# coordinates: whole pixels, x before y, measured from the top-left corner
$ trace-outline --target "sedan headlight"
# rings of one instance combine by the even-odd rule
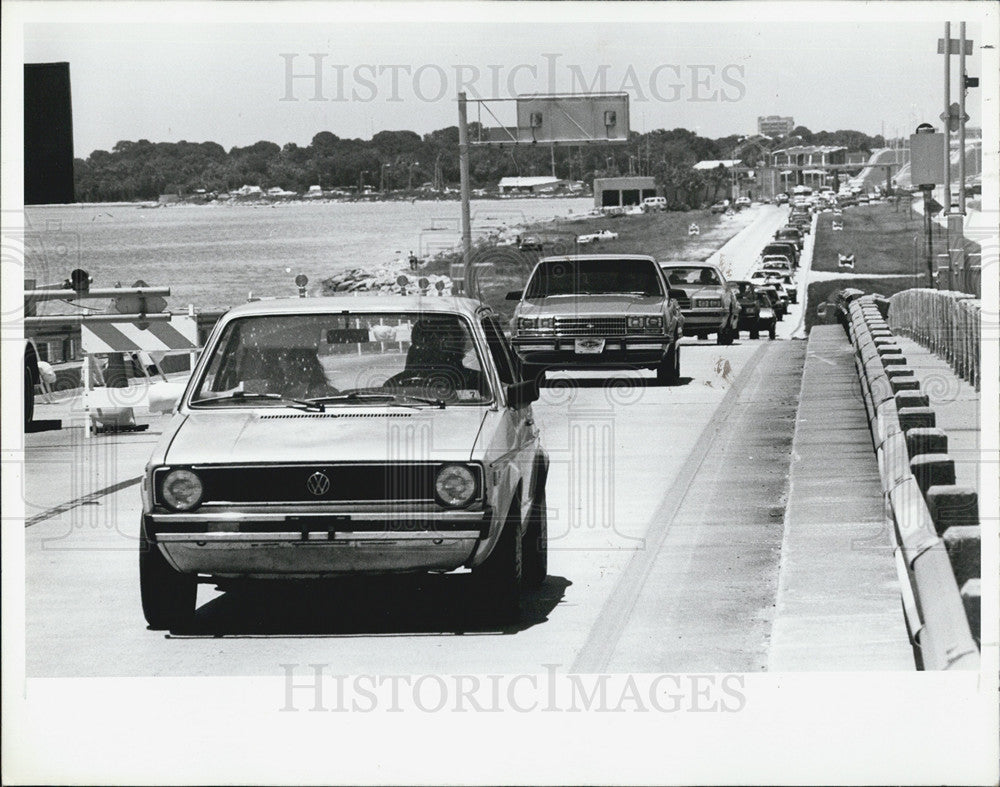
[[[537,318],[519,317],[517,321],[517,326],[518,330],[528,330],[537,328],[538,322]]]
[[[164,502],[172,509],[180,511],[190,510],[197,506],[201,501],[203,493],[203,486],[199,478],[194,472],[184,469],[176,469],[168,472],[161,485],[161,491]]]
[[[449,508],[460,508],[472,501],[476,494],[476,479],[472,472],[467,466],[458,464],[446,464],[439,469],[435,482],[435,493],[437,501],[442,505]]]
[[[644,321],[642,315],[631,315],[626,319],[628,320],[627,324],[629,330],[641,330],[643,327],[643,323]]]
[[[652,316],[646,317],[645,326],[647,330],[662,330],[663,326],[663,317],[658,315],[656,316]]]

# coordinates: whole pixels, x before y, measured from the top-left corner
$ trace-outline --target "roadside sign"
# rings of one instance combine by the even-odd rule
[[[929,186],[938,185],[944,182],[943,167],[944,134],[939,133],[930,133],[922,132],[910,136],[911,163],[911,177],[912,183],[918,186]]]
[[[947,123],[949,130],[953,132],[958,131],[961,120],[967,122],[970,118],[968,114],[960,115],[960,106],[956,101],[950,105],[948,114],[943,112],[938,116],[943,122]]]
[[[113,311],[122,314],[132,314],[143,313],[147,314],[163,312],[167,306],[166,300],[159,295],[149,296],[143,296],[132,294],[117,296],[112,307]],[[150,286],[141,279],[135,282],[132,286],[136,288],[144,288]]]
[[[956,55],[961,53],[960,48],[960,39],[948,38],[949,48],[948,55]],[[970,39],[965,39],[965,49],[964,54],[970,57],[973,53],[973,41]],[[945,54],[945,39],[939,38],[937,41],[937,54]]]

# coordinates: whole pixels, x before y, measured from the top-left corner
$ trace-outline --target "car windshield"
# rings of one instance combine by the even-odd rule
[[[637,259],[569,259],[542,261],[535,270],[524,293],[526,298],[538,298],[561,295],[618,294],[633,294],[662,297],[663,289],[653,261]]]
[[[446,313],[344,312],[333,314],[295,314],[251,316],[231,320],[216,343],[190,400],[191,406],[281,406],[292,401],[339,405],[383,403],[413,405],[477,404],[492,401],[492,391],[468,321],[459,315]]]
[[[721,281],[717,272],[712,267],[696,266],[689,267],[670,267],[664,268],[664,272],[671,285],[679,285],[692,284],[708,286],[712,285],[721,286]]]

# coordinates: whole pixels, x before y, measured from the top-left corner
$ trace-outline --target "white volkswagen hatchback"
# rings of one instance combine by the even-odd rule
[[[145,472],[140,543],[140,583],[144,615],[152,628],[180,628],[194,620],[197,583],[398,573],[472,569],[474,584],[490,612],[507,619],[517,615],[522,586],[542,584],[547,570],[545,485],[548,461],[532,419],[531,404],[539,395],[536,381],[524,380],[494,312],[476,301],[461,298],[380,296],[274,300],[248,304],[229,311],[217,324]]]

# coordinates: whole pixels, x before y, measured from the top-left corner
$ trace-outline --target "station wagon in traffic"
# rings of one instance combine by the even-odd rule
[[[509,292],[506,298],[518,301],[511,324],[513,345],[522,361],[525,377],[539,377],[546,369],[641,368],[655,369],[659,382],[670,384],[678,382],[680,371],[679,341],[683,330],[683,318],[654,258],[642,255],[573,255],[544,258],[538,262],[528,279],[525,290]]]
[[[151,628],[180,628],[193,621],[198,582],[225,584],[245,580],[316,579],[339,576],[471,570],[476,605],[496,618],[515,618],[522,586],[542,584],[547,572],[545,485],[548,461],[532,418],[531,403],[538,395],[537,382],[520,378],[518,366],[495,313],[478,302],[464,298],[371,296],[272,300],[243,305],[226,313],[214,329],[146,469],[143,481],[139,564],[142,607]]]

